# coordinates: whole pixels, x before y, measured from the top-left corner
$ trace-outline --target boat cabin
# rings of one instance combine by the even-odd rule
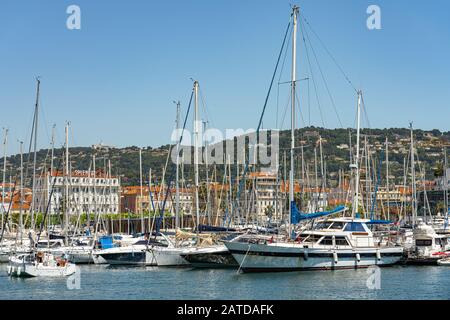
[[[310,229],[300,232],[295,241],[310,247],[374,247],[374,238],[372,233],[367,224],[371,220],[360,219],[338,218],[333,219],[322,220]]]

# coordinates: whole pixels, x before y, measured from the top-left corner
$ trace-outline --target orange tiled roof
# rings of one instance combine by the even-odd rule
[[[93,171],[81,170],[73,170],[70,174],[71,177],[80,177],[105,178],[109,178],[109,175],[102,170],[100,169],[99,169],[95,171],[95,175]],[[54,170],[51,174],[52,177],[61,177],[65,176],[65,172],[61,171],[58,171]],[[111,176],[111,178],[118,178],[115,176]]]

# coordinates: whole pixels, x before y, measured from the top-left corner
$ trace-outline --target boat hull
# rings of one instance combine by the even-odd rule
[[[294,246],[260,245],[237,242],[227,242],[226,245],[229,250],[238,263],[242,272],[280,272],[310,270],[326,270],[349,269],[365,268],[373,266],[387,266],[396,264],[401,260],[403,253],[403,248],[399,247],[374,249],[370,248],[364,249],[335,249],[333,250],[305,248]]]
[[[205,248],[195,249],[187,253],[181,254],[182,257],[191,264],[192,267],[197,268],[235,268],[239,266],[236,260],[225,246],[217,246],[219,247]]]
[[[95,254],[97,260],[102,260],[106,263],[110,265],[122,265],[137,266],[141,265],[146,266],[156,266],[156,261],[150,257],[147,253],[147,246],[140,245],[136,246],[123,247],[107,249],[100,251]]]
[[[146,253],[148,261],[154,261],[157,266],[188,266],[190,265],[188,261],[184,259],[181,255],[186,251],[186,249],[180,248],[156,247],[149,249]]]
[[[94,262],[92,250],[92,248],[88,247],[90,248],[72,248],[65,251],[65,253],[68,257],[70,261],[76,264],[93,264]]]
[[[27,263],[19,262],[21,261],[15,262],[13,258],[8,266],[8,275],[12,277],[64,277],[72,275],[76,272],[76,266],[68,262],[65,267],[51,266],[44,266],[41,264]]]
[[[103,253],[99,255],[105,260],[107,264],[114,265],[145,265],[146,263],[146,256],[145,251],[135,251],[131,252],[109,253]]]

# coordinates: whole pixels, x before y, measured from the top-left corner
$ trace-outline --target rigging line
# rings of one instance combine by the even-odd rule
[[[259,138],[259,134],[262,124],[264,116],[267,106],[268,100],[270,96],[275,78],[277,73],[280,61],[286,41],[291,24],[292,18],[292,14],[287,26],[282,44],[280,50],[272,77],[269,87],[261,114],[256,132],[258,142]],[[240,180],[235,200],[237,205],[236,208],[238,208],[239,200],[238,200],[242,191],[244,179],[248,171],[249,165],[248,160],[245,164],[244,169],[242,173],[242,179]],[[230,217],[229,224],[231,223],[231,215]]]
[[[287,102],[284,108],[283,117],[282,117],[279,129],[282,130],[286,116],[289,105],[291,101],[292,92],[289,93],[291,94],[289,94]]]
[[[77,141],[75,140],[75,136],[74,136],[70,120],[69,122],[69,131],[71,139],[72,142],[73,140],[73,144],[74,146],[77,145]]]
[[[311,107],[310,90],[310,84],[309,77],[307,82],[308,98],[308,126],[311,127]]]
[[[207,113],[207,108],[203,93],[201,88],[199,84],[199,91],[202,104],[202,108],[206,116],[206,121],[211,123],[214,128],[215,126],[214,122],[210,117],[208,111]]]
[[[313,72],[313,71],[309,55],[309,51],[306,42],[303,29],[305,28],[299,28],[301,29],[302,37],[303,42],[305,46],[305,50],[309,67],[310,72],[314,87],[315,91],[315,94],[322,122],[323,127],[325,127],[325,123],[324,120],[321,106],[320,101],[318,94],[317,86]]]
[[[296,100],[297,98],[296,105],[297,105],[301,120],[302,120],[304,124],[306,124],[304,118],[302,111],[302,109],[300,107],[300,102],[298,94],[298,91],[296,91]]]
[[[363,110],[364,116],[365,114],[365,119],[367,122],[368,128],[371,129],[371,127],[368,115],[367,110],[364,99],[364,97],[365,96],[361,95]]]
[[[41,98],[40,107],[42,116],[42,120],[43,120],[41,123],[47,124],[46,118],[47,119],[45,112],[45,108],[43,107],[42,100],[42,96]],[[45,132],[48,140],[50,140],[50,137],[47,125],[44,125]]]
[[[280,83],[284,68],[285,63],[287,56],[288,50],[290,43],[291,39],[289,36],[285,51],[281,68],[278,80],[278,84],[277,99],[277,107],[276,122],[276,126],[278,129],[278,116],[279,108],[278,110],[279,93]],[[290,26],[289,29],[291,28]]]
[[[331,102],[336,115],[338,120],[341,127],[343,127],[342,122],[336,107],[335,101],[332,95],[322,69],[315,51],[306,28],[304,28],[305,30],[306,37],[310,46],[312,52],[319,70],[326,89]],[[302,21],[302,26],[304,26],[303,23]]]
[[[312,32],[319,41],[328,55],[329,55],[332,60],[336,65],[346,80],[355,92],[359,92],[358,91],[339,63],[337,61],[330,51],[318,35],[314,30],[309,22],[304,15],[300,12],[300,15],[308,26]]]
[[[160,205],[160,216],[157,222],[155,233],[155,238],[159,232],[161,225],[162,218],[164,218],[165,205],[171,190],[170,189],[171,184],[175,175],[176,164],[172,164],[172,171],[170,176],[169,177],[167,185],[167,191],[164,198],[162,205],[161,207]],[[184,133],[186,126],[187,121],[189,117],[189,114],[191,107],[194,94],[194,90],[192,90],[191,93],[189,102],[185,118],[183,124],[183,126],[180,137],[177,142],[178,145],[181,145],[183,139]],[[149,236],[149,240],[150,242],[150,238]],[[170,149],[169,152],[170,154]],[[178,154],[177,157],[179,156]],[[161,192],[163,191],[162,189]],[[159,196],[158,199],[159,201]],[[156,218],[156,213],[155,216]]]
[[[31,165],[31,151],[33,144],[34,132],[36,131],[34,130],[36,123],[36,108],[34,108],[33,116],[32,127],[30,137],[30,139],[28,151],[28,156],[26,161],[25,176],[24,174],[25,180],[26,182],[28,179],[29,170]],[[30,184],[31,182],[31,180],[32,176],[30,179]]]
[[[50,191],[50,196],[49,194],[48,200],[44,214],[44,215],[41,222],[37,239],[36,243],[38,243],[44,227],[46,219],[48,215],[51,203],[53,199],[53,195],[55,191],[55,187],[57,179],[55,178],[53,181]],[[61,169],[63,164],[63,158],[60,158],[59,161],[58,168]]]
[[[279,128],[278,124],[279,108],[279,92],[280,84],[278,83],[277,91],[276,108],[276,122],[275,127],[278,128]]]

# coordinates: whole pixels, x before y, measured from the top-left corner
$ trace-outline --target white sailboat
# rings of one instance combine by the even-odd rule
[[[157,266],[186,266],[190,263],[181,256],[187,250],[194,245],[193,241],[185,243],[185,246],[180,246],[176,241],[174,243],[170,241],[168,247],[152,246],[147,252],[148,259],[155,259]],[[193,87],[194,101],[194,162],[195,184],[196,221],[197,231],[197,235],[198,237],[198,227],[200,223],[199,212],[199,175],[198,170],[199,156],[198,152],[199,144],[199,125],[200,123],[198,117],[198,95],[199,85],[198,81],[194,81]],[[179,145],[182,141],[177,141],[177,157],[176,186],[177,190],[176,195],[176,229],[178,229],[179,201],[178,167],[179,152]],[[177,129],[179,129],[178,117],[179,108],[179,104],[177,104]],[[197,237],[197,241],[201,240]]]
[[[76,271],[76,266],[64,258],[58,258],[52,254],[40,251],[30,254],[23,254],[11,257],[7,270],[9,276],[14,277],[63,277],[73,275]]]

